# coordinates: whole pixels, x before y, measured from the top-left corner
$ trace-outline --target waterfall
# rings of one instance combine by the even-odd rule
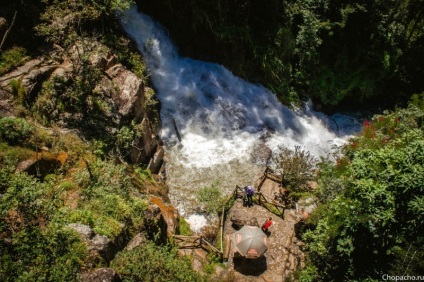
[[[138,12],[135,6],[121,16],[122,25],[127,33],[136,43],[146,61],[157,96],[161,103],[161,118],[162,126],[161,137],[165,144],[167,167],[167,179],[170,190],[169,195],[174,204],[184,216],[195,215],[197,206],[195,194],[196,190],[217,180],[223,193],[228,193],[234,189],[236,185],[245,185],[253,183],[264,169],[264,164],[251,157],[265,147],[274,150],[281,144],[289,148],[298,146],[309,151],[316,156],[322,156],[331,152],[332,146],[343,144],[350,134],[360,128],[360,124],[353,118],[339,114],[330,119],[323,114],[312,111],[308,104],[302,109],[294,111],[281,104],[272,92],[261,85],[250,83],[234,75],[221,65],[191,59],[179,56],[165,29],[153,21],[150,17]],[[182,136],[181,146],[175,146],[178,141],[173,122],[173,118]]]

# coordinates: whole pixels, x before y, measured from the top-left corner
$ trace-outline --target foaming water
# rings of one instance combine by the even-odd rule
[[[250,83],[235,76],[221,65],[199,61],[179,56],[166,31],[146,15],[138,13],[135,7],[122,14],[122,25],[129,36],[133,38],[146,61],[157,96],[161,103],[162,139],[165,143],[168,184],[170,188],[170,198],[182,214],[191,215],[196,212],[197,205],[195,191],[217,180],[224,194],[228,194],[238,185],[246,185],[255,181],[263,169],[267,158],[266,152],[282,145],[291,148],[298,146],[309,151],[316,156],[322,156],[330,153],[333,146],[343,144],[352,132],[359,130],[360,124],[354,119],[340,114],[331,118],[311,110],[307,104],[302,110],[293,111],[279,103],[274,94],[260,85]],[[177,146],[177,137],[173,123],[174,119],[182,138],[181,146]],[[347,126],[339,125],[340,121],[344,122]]]

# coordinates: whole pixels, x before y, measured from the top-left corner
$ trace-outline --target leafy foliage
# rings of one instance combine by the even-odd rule
[[[344,156],[333,168],[327,164],[320,182],[321,188],[327,191],[321,199],[325,205],[325,209],[321,209],[320,218],[315,228],[306,232],[302,237],[308,242],[307,249],[321,279],[326,280],[381,278],[380,274],[402,269],[402,273],[413,275],[423,271],[421,262],[412,259],[412,255],[406,252],[411,245],[416,246],[417,252],[422,255],[423,230],[423,211],[420,207],[424,193],[422,183],[424,183],[424,137],[422,124],[423,112],[416,107],[412,106],[406,109],[399,109],[392,113],[387,112],[383,115],[375,116],[371,122],[365,122],[362,133],[353,139],[344,149]],[[328,183],[334,186],[335,182],[340,188],[337,192],[329,195],[328,188],[322,188]],[[336,181],[330,182],[332,172]],[[402,263],[406,261],[410,263],[408,268]]]
[[[3,184],[6,189],[0,200],[0,214],[1,218],[0,231],[2,235],[0,242],[2,252],[0,256],[0,277],[2,281],[33,281],[37,280],[56,281],[60,280],[75,281],[78,272],[83,263],[84,259],[88,254],[86,247],[75,233],[61,228],[44,228],[45,224],[49,222],[56,210],[56,206],[62,204],[58,196],[59,191],[52,189],[51,183],[41,183],[34,178],[25,174],[13,174],[9,167],[2,167],[0,175],[7,175]]]
[[[154,244],[149,243],[145,246],[138,247],[130,251],[124,251],[118,254],[116,258],[112,261],[111,265],[121,276],[124,281],[176,281],[204,281],[201,276],[192,270],[190,260],[186,257],[177,256],[177,250],[172,248],[155,246]]]
[[[125,172],[124,167],[115,165],[109,161],[90,162],[86,167],[81,167],[65,180],[61,175],[49,175],[44,178],[43,182],[25,173],[14,173],[15,168],[13,160],[8,160],[7,154],[0,168],[0,190],[2,194],[0,198],[0,246],[2,250],[0,257],[0,280],[5,281],[76,281],[79,274],[90,259],[89,253],[85,243],[81,242],[80,236],[66,226],[71,223],[79,223],[88,225],[98,234],[104,235],[112,240],[124,231],[129,236],[134,235],[142,231],[144,222],[143,215],[147,205],[143,199],[135,197],[131,194],[134,188]]]
[[[128,8],[132,4],[132,0],[92,0],[88,1],[76,0],[66,1],[52,0],[54,1],[43,0],[47,3],[50,2],[41,18],[44,22],[36,27],[39,34],[47,37],[49,41],[70,46],[80,36],[82,36],[81,31],[88,31],[83,27],[90,24],[96,24],[107,16],[112,17],[116,11],[121,11]]]
[[[18,144],[23,142],[27,138],[28,138],[32,131],[32,127],[25,119],[21,118],[7,117],[3,117],[5,118],[0,118],[0,138],[6,141],[10,144]]]
[[[211,214],[217,214],[221,212],[225,204],[225,196],[224,198],[221,191],[219,188],[219,183],[220,182],[216,181],[209,186],[207,186],[203,187],[198,190],[196,195],[199,202],[204,204],[204,206],[206,213]]]
[[[24,48],[20,47],[12,47],[12,48],[0,53],[0,76],[1,76],[12,70],[17,67],[24,63],[27,59],[26,55],[26,51]]]
[[[182,217],[180,217],[179,222],[179,234],[182,235],[187,236],[191,236],[192,234],[189,223]]]
[[[279,154],[273,156],[271,161],[274,167],[279,171],[282,176],[284,186],[286,186],[291,190],[297,192],[306,192],[310,190],[308,182],[315,179],[315,165],[316,161],[314,157],[312,157],[308,151],[302,150],[297,146],[292,150],[281,145],[278,149]]]
[[[184,1],[163,0],[159,1],[138,1],[143,10],[160,20],[170,31],[184,55],[194,56],[206,60],[213,60],[224,65],[240,76],[267,86],[275,92],[281,100],[287,104],[309,96],[329,107],[340,104],[368,106],[370,102],[383,103],[378,98],[384,97],[384,102],[405,103],[413,93],[422,93],[424,85],[421,80],[423,74],[421,66],[423,61],[423,6],[421,0],[359,1],[336,1],[332,0],[312,1],[308,0],[268,1],[249,0],[245,1]]]

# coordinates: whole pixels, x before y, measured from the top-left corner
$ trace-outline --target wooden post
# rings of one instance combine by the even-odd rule
[[[180,143],[181,143],[181,138],[177,127],[175,119],[172,117],[172,119],[173,125],[177,135],[177,137]]]
[[[226,245],[225,252],[223,254],[223,259],[224,259],[228,260],[229,256],[230,249],[231,245],[231,240],[229,235],[226,235]]]
[[[223,207],[222,210],[221,225],[221,245],[220,250],[221,248],[221,254],[223,251],[223,225],[224,219],[225,207]]]

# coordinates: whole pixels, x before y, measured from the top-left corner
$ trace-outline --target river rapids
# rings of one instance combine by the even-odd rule
[[[161,137],[165,144],[166,173],[170,199],[190,224],[193,230],[197,231],[207,223],[206,218],[199,213],[199,204],[196,198],[196,191],[200,188],[217,182],[224,196],[230,194],[237,185],[243,186],[254,183],[260,175],[266,164],[266,157],[261,156],[261,148],[269,148],[275,153],[277,147],[281,145],[293,149],[295,145],[309,151],[314,156],[325,156],[331,153],[335,146],[341,146],[354,133],[360,129],[361,123],[352,116],[340,114],[328,117],[311,109],[309,104],[298,110],[291,110],[279,102],[271,91],[260,85],[248,82],[234,75],[228,70],[220,65],[179,56],[176,48],[170,39],[166,30],[148,16],[139,12],[134,7],[121,15],[121,22],[127,34],[135,41],[147,64],[156,95],[161,103],[160,115],[162,124]],[[178,141],[173,119],[181,136],[181,145]]]

